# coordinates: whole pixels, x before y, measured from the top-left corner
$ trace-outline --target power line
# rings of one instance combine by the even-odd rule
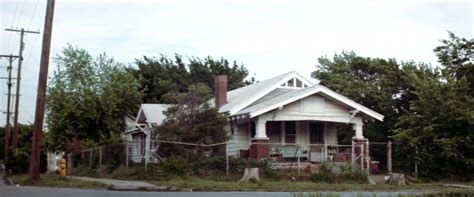
[[[23,9],[24,7],[25,0],[23,0],[22,3],[19,16],[19,19],[16,27],[19,27],[20,21],[21,23]]]
[[[30,29],[31,24],[33,20],[35,17],[34,17],[36,13],[36,11],[38,4],[39,0],[36,0],[32,15],[31,16],[30,20],[28,24],[27,29]]]
[[[21,74],[21,70],[23,58],[23,52],[25,43],[23,42],[25,33],[29,33],[38,34],[41,32],[26,30],[22,28],[20,29],[8,29],[7,27],[6,31],[19,32],[20,32],[19,55],[18,65],[17,76],[16,92],[15,109],[14,123],[12,139],[12,143],[13,149],[17,150],[16,149],[17,145],[18,127],[19,104],[20,100],[20,90]]]
[[[16,1],[15,9],[13,13],[14,14],[12,20],[11,19],[11,23],[10,27],[12,27],[12,29],[15,22],[17,12],[19,1],[19,0]],[[8,41],[7,48],[9,52],[11,49],[11,43],[12,37],[10,34]]]

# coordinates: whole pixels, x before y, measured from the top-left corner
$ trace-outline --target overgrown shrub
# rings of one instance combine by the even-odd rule
[[[26,173],[29,171],[30,165],[30,151],[26,151],[24,150],[25,148],[21,149],[16,150],[18,151],[14,151],[11,149],[9,149],[8,154],[8,158],[5,162],[5,169],[6,167],[8,173],[17,174]],[[47,169],[47,163],[46,154],[42,151],[40,158],[40,172],[45,172]]]
[[[314,182],[325,183],[340,183],[345,182],[366,183],[367,181],[367,175],[363,172],[359,170],[353,170],[352,166],[349,163],[346,165],[339,166],[328,163],[322,163],[320,167],[319,172],[311,174],[310,180]],[[332,171],[336,168],[340,168],[338,170],[340,173],[337,174]]]
[[[169,157],[158,165],[160,170],[165,174],[174,177],[182,177],[186,176],[191,175],[192,171],[192,167],[189,161],[182,157],[176,156],[173,156]]]
[[[119,167],[122,163],[126,161],[126,150],[125,152],[126,146],[123,144],[112,144],[103,147],[103,164],[105,164],[110,172]]]

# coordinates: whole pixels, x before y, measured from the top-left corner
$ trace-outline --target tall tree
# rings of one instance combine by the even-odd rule
[[[409,156],[405,158],[406,164],[413,164],[413,160],[417,162],[420,176],[437,179],[446,178],[462,178],[468,180],[474,179],[474,126],[474,98],[472,94],[472,53],[474,46],[466,39],[458,38],[450,32],[450,41],[443,40],[441,45],[434,50],[443,66],[441,69],[431,69],[421,68],[416,72],[408,72],[405,76],[411,86],[405,93],[410,95],[409,106],[398,119],[395,139],[402,144],[402,155]],[[404,165],[405,170],[411,166]]]
[[[378,112],[386,116],[383,122],[374,122],[364,125],[364,135],[374,141],[386,141],[389,133],[392,129],[399,111],[396,106],[401,106],[400,100],[394,99],[399,92],[402,82],[402,73],[399,69],[399,64],[393,59],[386,60],[377,58],[366,58],[358,56],[353,52],[349,52],[345,51],[340,54],[336,54],[332,60],[326,57],[322,57],[318,59],[319,64],[316,71],[312,72],[312,76],[319,80],[321,84],[352,99],[357,102]],[[341,136],[347,144],[349,142],[354,132],[338,132],[350,135]],[[346,130],[351,130],[351,128],[343,128]]]
[[[174,59],[161,55],[159,58],[155,57],[143,57],[143,59],[137,59],[136,62],[138,69],[134,75],[143,77],[142,84],[145,94],[142,101],[149,103],[173,103],[174,100],[170,94],[188,91],[188,87],[194,83],[203,83],[213,90],[214,76],[224,74],[228,75],[229,82],[228,86],[230,90],[255,82],[253,78],[246,80],[248,73],[247,69],[243,65],[239,65],[234,61],[232,64],[227,60],[223,58],[216,60],[210,57],[202,59],[194,57],[188,58],[186,63],[180,55],[175,55]]]
[[[225,115],[218,112],[216,108],[213,107],[208,103],[212,96],[209,88],[203,84],[194,84],[189,87],[189,92],[175,94],[176,104],[169,107],[165,113],[167,117],[163,124],[156,128],[156,138],[162,140],[200,144],[209,144],[218,143],[226,141],[226,133],[223,129],[227,122],[227,119]],[[191,161],[199,159],[203,156],[204,151],[209,151],[209,148],[168,144],[161,144],[157,152],[163,156],[169,156],[179,154],[184,156]],[[214,152],[219,152],[224,149],[214,148]]]
[[[125,127],[124,116],[128,113],[134,113],[139,105],[142,94],[140,90],[140,84],[138,80],[134,78],[133,73],[128,70],[121,64],[103,54],[93,58],[87,51],[68,45],[61,54],[56,56],[54,60],[57,65],[57,69],[54,74],[47,92],[47,104],[46,106],[48,133],[50,149],[57,150],[64,150],[65,144],[73,139],[80,140],[88,140],[92,142],[99,143],[111,138],[116,139],[120,139],[120,134]]]
[[[444,74],[452,77],[456,80],[460,80],[465,77],[469,84],[470,92],[471,96],[474,96],[474,39],[470,39],[462,38],[458,37],[451,32],[449,32],[449,40],[441,40],[442,45],[435,48],[434,51],[438,58],[438,60],[444,68],[443,70]]]

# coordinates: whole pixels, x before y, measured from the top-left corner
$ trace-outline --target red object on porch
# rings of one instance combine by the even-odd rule
[[[268,144],[264,144],[264,143],[268,143],[268,140],[252,140],[252,144],[250,147],[250,158],[252,159],[256,159],[267,158],[268,156]]]

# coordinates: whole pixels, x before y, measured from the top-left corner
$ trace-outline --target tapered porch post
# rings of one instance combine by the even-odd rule
[[[258,119],[260,120],[256,121],[256,133],[254,137],[256,139],[260,139],[267,140],[269,139],[266,134],[266,121],[264,120]]]
[[[256,132],[255,130],[255,136],[253,136],[252,143],[250,150],[250,157],[253,159],[258,159],[267,158],[268,156],[268,146],[269,139],[266,134],[266,122],[267,121],[260,117],[256,120],[255,125]]]
[[[354,123],[353,126],[354,131],[355,129],[355,134],[354,138],[357,139],[364,139],[363,132],[363,123]]]

